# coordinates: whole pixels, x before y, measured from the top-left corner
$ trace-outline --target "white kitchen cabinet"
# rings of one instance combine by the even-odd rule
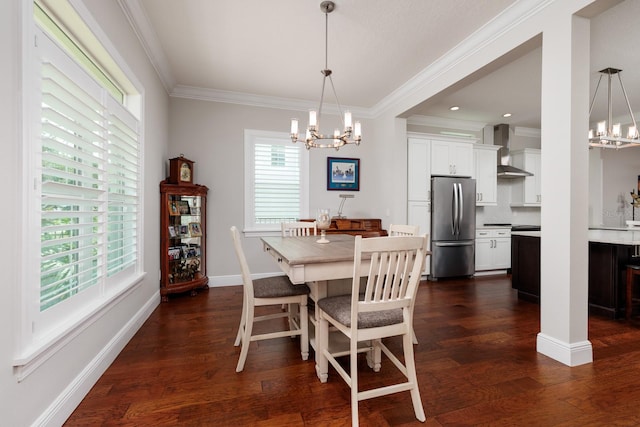
[[[426,139],[409,137],[408,140],[408,201],[430,201],[431,172],[430,167],[430,141]]]
[[[419,234],[430,233],[431,209],[430,202],[418,201],[408,201],[408,224],[419,226]],[[428,259],[425,265],[425,270],[424,274],[430,274],[430,263]],[[431,245],[431,239],[429,234],[428,239],[428,248],[430,251]]]
[[[476,179],[476,206],[493,206],[497,205],[497,151],[501,148],[495,145],[474,144],[473,148],[474,164],[474,169],[472,177]]]
[[[476,230],[476,248],[475,271],[503,270],[511,268],[511,233],[509,228],[483,228]]]
[[[438,175],[465,176],[471,176],[473,172],[473,143],[462,142],[431,140],[431,175]]]
[[[527,148],[525,149],[511,151],[511,157],[512,165],[529,172],[534,176],[529,176],[522,179],[516,179],[512,187],[512,199],[511,206],[518,207],[541,207],[541,150]]]

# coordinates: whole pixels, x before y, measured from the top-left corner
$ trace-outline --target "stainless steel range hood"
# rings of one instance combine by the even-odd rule
[[[509,124],[499,124],[494,126],[494,139],[493,143],[501,147],[497,152],[497,178],[518,178],[530,176],[534,175],[531,173],[515,167],[510,164],[510,154],[509,141],[510,137],[509,132]]]

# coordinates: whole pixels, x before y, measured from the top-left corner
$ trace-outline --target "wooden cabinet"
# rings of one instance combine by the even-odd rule
[[[518,291],[518,297],[524,300],[535,302],[539,302],[540,294],[540,237],[513,235],[511,237],[512,252],[511,256],[512,280],[512,287]]]
[[[407,224],[418,225],[420,234],[426,233],[430,235],[431,217],[431,160],[430,162],[431,141],[427,139],[411,137],[408,140],[408,181]],[[425,262],[425,274],[430,274],[430,262]]]
[[[632,246],[593,242],[589,242],[589,307],[590,313],[605,316],[611,318],[622,318],[626,302],[626,265],[632,261]]]
[[[589,313],[610,318],[619,318],[624,316],[624,312],[626,300],[626,264],[631,263],[634,246],[595,242],[589,242],[588,275],[588,291]],[[512,287],[518,291],[519,298],[539,303],[540,291],[540,237],[522,236],[514,234],[512,238]]]
[[[497,152],[501,147],[492,145],[475,144],[473,148],[474,164],[474,168],[472,177],[476,179],[476,206],[493,206],[497,205]]]
[[[522,179],[514,180],[514,184],[512,188],[512,201],[511,206],[520,207],[541,207],[541,153],[539,149],[524,149],[522,150],[515,150],[511,152],[511,157],[512,165],[533,174],[533,176],[529,176]]]
[[[408,173],[408,201],[430,202],[431,179],[430,156],[430,150],[431,146],[429,140],[418,138],[408,138],[408,161],[407,165]]]
[[[161,269],[160,290],[162,301],[167,302],[169,294],[186,292],[190,291],[193,296],[199,288],[207,288],[208,278],[206,274],[206,204],[208,188],[202,185],[192,184],[170,184],[165,180],[160,183],[161,202],[160,207],[161,214],[160,245]]]
[[[438,175],[465,176],[471,176],[473,172],[473,143],[461,142],[432,140],[431,143],[431,175]]]
[[[364,237],[374,237],[387,236],[388,234],[386,230],[382,229],[382,224],[381,219],[373,218],[356,219],[346,218],[332,218],[329,229],[325,231],[328,234],[340,234],[361,235]],[[301,219],[301,221],[315,221],[315,219]]]
[[[476,248],[475,271],[504,270],[511,268],[511,243],[510,230],[505,228],[485,229],[476,229]]]
[[[430,234],[431,214],[430,202],[418,201],[409,201],[407,214],[408,218],[408,224],[419,226],[419,234],[423,234],[425,233]],[[425,262],[425,274],[430,275],[430,262]],[[431,240],[429,237],[428,242],[428,250],[431,250]]]

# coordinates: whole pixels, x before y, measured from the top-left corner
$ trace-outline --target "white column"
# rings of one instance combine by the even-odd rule
[[[561,15],[549,22],[543,34],[542,75],[542,108],[541,145],[542,149],[541,268],[541,330],[537,337],[537,351],[570,366],[593,362],[592,346],[588,339],[588,182],[588,146],[587,142],[589,90],[590,24],[587,19],[574,16]]]

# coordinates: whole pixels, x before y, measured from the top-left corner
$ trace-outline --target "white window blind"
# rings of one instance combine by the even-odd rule
[[[41,62],[42,81],[41,162],[40,168],[41,188],[41,218],[40,311],[44,311],[94,286],[106,284],[106,278],[136,267],[137,259],[140,156],[137,120],[120,104],[113,100],[106,90],[90,79],[74,78],[79,69],[68,69],[67,61],[55,61],[56,55],[46,55],[47,59]]]
[[[292,144],[288,134],[246,130],[245,135],[245,153],[246,181],[249,185],[245,187],[245,228],[255,230],[279,230],[281,221],[294,221],[307,216],[308,210],[307,160],[309,156],[304,146]]]

